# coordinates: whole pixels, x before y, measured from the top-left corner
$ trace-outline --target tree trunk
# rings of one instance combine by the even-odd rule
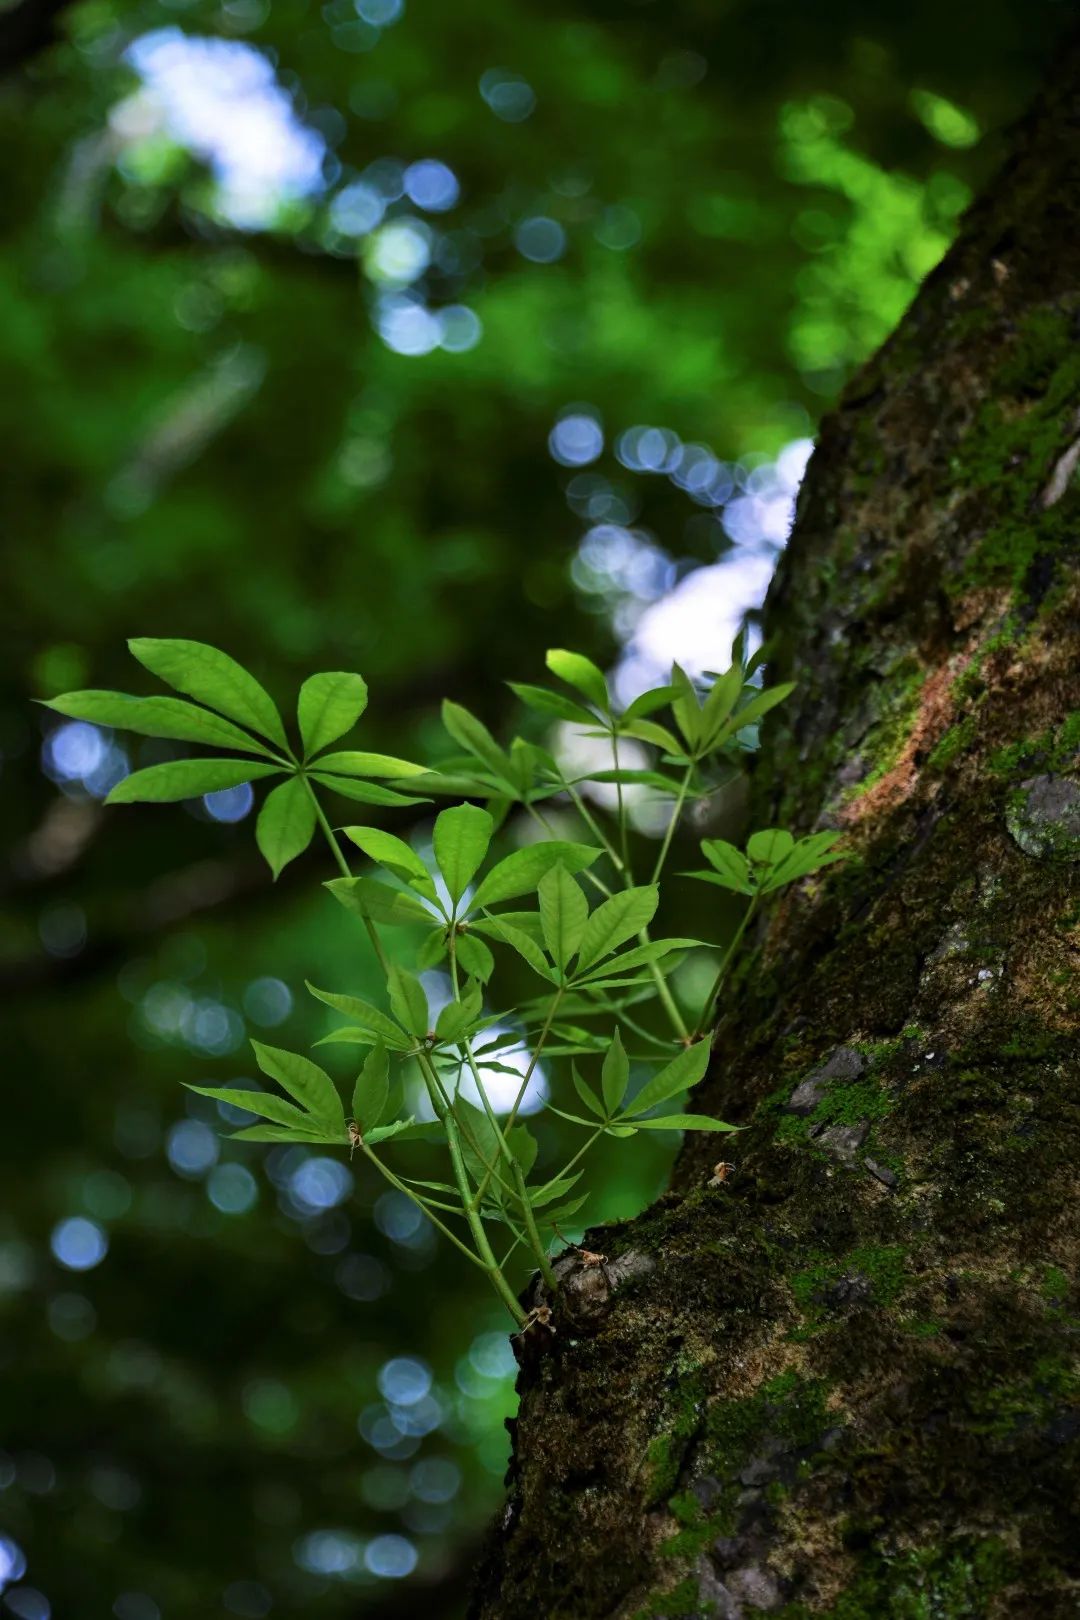
[[[527,1348],[506,1513],[492,1537],[472,1612],[485,1620],[674,1616],[1074,1616],[1080,1612],[1080,1372],[1076,1278],[1080,1103],[1080,500],[1072,477],[1080,452],[1080,57],[1073,49],[1014,141],[1013,156],[892,339],[855,380],[823,428],[767,614],[775,677],[800,683],[768,732],[755,783],[755,825],[845,827],[852,859],[782,899],[759,932],[756,953],[730,992],[709,1075],[691,1105],[746,1125],[729,1150],[734,1173],[714,1178],[709,1138],[688,1138],[669,1193],[638,1219],[585,1240],[609,1258],[601,1271],[565,1261],[554,1336]]]

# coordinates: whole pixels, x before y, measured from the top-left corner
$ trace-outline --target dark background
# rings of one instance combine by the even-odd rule
[[[111,779],[153,751],[84,727],[71,730],[30,700],[81,685],[153,690],[123,646],[132,634],[204,638],[242,658],[284,703],[314,669],[359,668],[373,689],[362,745],[429,759],[443,745],[437,699],[465,701],[497,729],[521,723],[502,681],[538,678],[547,644],[580,646],[607,666],[656,642],[638,624],[649,603],[689,577],[659,639],[669,658],[684,634],[709,668],[726,657],[717,558],[775,553],[805,442],[847,374],[891,329],[1002,152],[1002,132],[1033,92],[1066,16],[1061,5],[672,0],[664,4],[298,0],[87,0],[56,15],[0,12],[4,240],[0,249],[4,563],[2,644],[4,1095],[0,1157],[0,1614],[141,1620],[458,1613],[479,1534],[499,1499],[513,1393],[505,1324],[482,1283],[361,1171],[220,1141],[224,1120],[179,1082],[224,1083],[251,1073],[247,1036],[302,1048],[323,1029],[302,981],[367,983],[366,953],[317,887],[327,863],[315,847],[274,886],[254,852],[249,816],[182,807],[100,808]],[[659,1191],[673,1146],[648,1142],[598,1163],[591,1219],[630,1214]],[[561,1124],[541,1114],[537,1134],[554,1155]]]

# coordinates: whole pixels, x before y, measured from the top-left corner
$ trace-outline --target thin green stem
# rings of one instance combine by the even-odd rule
[[[715,1004],[734,956],[755,913],[758,898],[755,894],[737,927],[722,957],[715,980],[703,1007],[702,1013],[694,1032],[694,1040],[698,1039],[711,1024],[715,1008]]]
[[[617,822],[623,871],[627,887],[632,884],[629,853],[628,830],[622,783],[616,780],[617,810]],[[610,733],[614,768],[617,773],[620,767],[617,730],[613,726]]]
[[[309,779],[305,775],[303,779],[314,808],[316,817],[343,876],[348,879],[353,875]],[[374,924],[358,894],[356,900],[358,910],[384,975],[389,975],[390,963]]]
[[[515,1161],[513,1167],[514,1176],[519,1200],[521,1204],[524,1224],[530,1246],[537,1259],[542,1276],[550,1289],[554,1291],[557,1287],[557,1279],[551,1265],[547,1251],[540,1236],[521,1165]]]
[[[543,1191],[550,1187],[554,1182],[562,1180],[584,1155],[589,1151],[596,1141],[604,1132],[604,1127],[597,1127],[586,1142],[559,1172],[548,1180],[540,1190]]]
[[[447,1225],[434,1215],[428,1201],[414,1192],[381,1161],[370,1148],[364,1144],[360,1144],[365,1155],[389,1183],[397,1190],[410,1199],[424,1213],[426,1217],[456,1248],[481,1269],[486,1271],[487,1267],[477,1254],[459,1239]]]
[[[692,761],[688,766],[679,787],[667,828],[655,863],[651,881],[654,885],[658,883],[670,849],[671,843],[679,822],[692,777],[694,767]]]
[[[526,1315],[498,1264],[470,1187],[462,1153],[457,1123],[452,1113],[448,1113],[444,1120],[454,1177],[462,1200],[464,1212],[478,1253],[484,1263],[493,1286],[519,1326],[525,1322]]]

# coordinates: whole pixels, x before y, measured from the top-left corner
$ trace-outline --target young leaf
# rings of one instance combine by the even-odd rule
[[[454,741],[485,765],[508,786],[512,785],[509,780],[510,765],[507,757],[482,722],[462,706],[445,699],[441,708],[443,725]]]
[[[354,1118],[363,1131],[368,1131],[375,1127],[384,1116],[389,1092],[387,1048],[383,1042],[377,1041],[362,1067],[355,1083],[352,1101],[352,1110]]]
[[[821,833],[809,835],[797,841],[794,846],[768,873],[762,886],[765,892],[769,892],[797,879],[810,874],[828,865],[846,858],[844,854],[833,850],[839,835],[831,830]]]
[[[733,1132],[740,1128],[708,1116],[697,1114],[679,1114],[677,1115],[636,1119],[635,1124],[637,1129],[665,1130],[690,1130],[720,1132]]]
[[[767,713],[786,699],[794,689],[794,682],[775,686],[757,695],[735,713],[726,724],[713,746],[746,727],[759,721]]]
[[[312,995],[327,1005],[351,1018],[360,1031],[377,1041],[381,1041],[394,1050],[407,1050],[413,1043],[396,1023],[384,1013],[359,998],[325,991],[307,982],[307,988]],[[332,1038],[337,1039],[342,1032],[338,1031]]]
[[[252,1041],[252,1046],[259,1066],[263,1072],[275,1079],[319,1122],[339,1128],[344,1126],[344,1112],[335,1086],[329,1075],[317,1065],[301,1055]]]
[[[323,755],[315,762],[319,770],[329,774],[363,778],[370,777],[397,780],[427,775],[425,768],[403,759],[378,753],[350,750]]]
[[[470,804],[444,810],[435,821],[433,839],[435,857],[448,888],[452,902],[456,906],[484,859],[493,832],[493,819],[487,811]]]
[[[350,826],[343,829],[346,837],[372,859],[389,870],[396,876],[408,882],[430,899],[435,899],[437,892],[427,867],[418,853],[402,839],[382,829],[362,826]]]
[[[605,677],[595,663],[583,655],[559,648],[548,650],[545,661],[549,670],[585,695],[589,700],[606,713],[611,711]]]
[[[212,1099],[247,1111],[252,1114],[282,1124],[304,1129],[311,1129],[311,1116],[275,1094],[267,1092],[237,1088],[221,1088],[203,1087],[184,1082],[186,1088]]]
[[[209,645],[193,641],[173,639],[135,638],[127,643],[135,658],[167,684],[269,739],[283,749],[288,746],[280,716],[270,696],[256,679],[229,655]]]
[[[494,970],[494,959],[490,950],[483,940],[470,933],[459,933],[456,938],[455,947],[457,960],[467,973],[484,983],[488,982]]]
[[[597,849],[582,844],[556,840],[532,844],[513,852],[497,863],[481,882],[472,899],[470,906],[471,911],[487,908],[502,901],[535,892],[541,879],[557,865],[562,865],[569,872],[581,871],[592,864],[601,852]]]
[[[392,963],[387,980],[392,1011],[400,1024],[414,1036],[422,1040],[427,1035],[429,1024],[427,997],[418,979],[402,967]]]
[[[735,892],[752,895],[756,886],[756,880],[747,858],[732,844],[722,839],[702,840],[701,846],[702,852],[710,863],[724,886]]]
[[[510,688],[526,706],[536,711],[551,715],[576,724],[595,725],[596,718],[592,711],[559,693],[540,687],[521,683],[507,682]]]
[[[176,802],[233,787],[280,772],[281,766],[244,760],[206,758],[174,761],[148,767],[126,776],[112,788],[106,799],[107,804],[142,802]]]
[[[311,779],[347,798],[357,802],[384,807],[399,807],[428,802],[424,797],[409,796],[373,783],[325,773],[320,769],[312,769],[310,773]]]
[[[602,1066],[602,1088],[605,1110],[608,1117],[614,1114],[621,1104],[626,1092],[629,1080],[629,1064],[622,1044],[620,1030],[616,1028]]]
[[[374,921],[395,924],[418,922],[430,927],[441,920],[414,896],[369,878],[328,879],[324,885],[345,908],[361,916],[365,914]]]
[[[669,730],[652,721],[644,719],[637,719],[621,728],[625,734],[647,742],[660,749],[664,754],[678,757],[683,756],[684,750],[676,736]]]
[[[564,970],[581,943],[588,920],[588,906],[580,887],[562,864],[556,866],[539,882],[538,891],[541,922],[548,951],[557,965]]]
[[[476,1019],[470,1008],[461,1002],[450,1001],[440,1011],[435,1022],[435,1032],[440,1042],[455,1046],[475,1025]]]
[[[581,944],[577,966],[578,973],[608,956],[629,939],[639,934],[651,921],[659,900],[659,888],[653,884],[621,891],[605,901],[589,916]]]
[[[275,880],[285,866],[307,848],[315,831],[316,815],[310,792],[302,778],[294,775],[271,791],[264,803],[256,822],[256,840],[258,847],[270,866]]]
[[[181,699],[164,696],[139,697],[107,691],[89,690],[64,694],[47,701],[44,706],[71,718],[151,737],[200,743],[208,746],[233,749],[267,755],[271,752],[265,745],[222,716]]]
[[[756,864],[770,867],[776,865],[794,849],[794,839],[790,833],[781,829],[766,829],[753,833],[748,840],[746,848],[748,857]]]
[[[327,672],[311,676],[302,684],[298,698],[297,715],[306,759],[310,757],[353,728],[366,708],[368,699],[367,684],[360,675],[346,672]]]
[[[623,1119],[632,1119],[658,1104],[678,1095],[687,1090],[701,1079],[708,1065],[710,1054],[710,1043],[708,1039],[699,1041],[683,1051],[648,1081],[624,1112]]]
[[[641,694],[631,702],[621,716],[621,723],[634,722],[669,704],[680,694],[675,686],[665,684]]]

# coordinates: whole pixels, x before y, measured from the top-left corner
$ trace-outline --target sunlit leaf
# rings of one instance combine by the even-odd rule
[[[437,900],[437,890],[426,865],[418,853],[402,839],[380,828],[360,826],[349,826],[342,829],[346,837],[372,859],[409,883],[429,899]]]
[[[582,1102],[587,1109],[601,1119],[605,1119],[605,1108],[596,1095],[582,1078],[575,1064],[571,1064],[571,1071],[572,1082],[577,1093]]]
[[[387,976],[387,983],[392,1011],[398,1022],[415,1037],[422,1039],[426,1036],[429,1026],[429,1014],[426,994],[417,977],[399,965],[392,963]]]
[[[128,641],[129,648],[138,661],[167,684],[276,743],[279,747],[287,748],[287,740],[279,713],[270,696],[256,679],[230,656],[216,648],[200,642],[175,639],[136,638]]]
[[[480,720],[459,704],[444,699],[441,712],[444,726],[452,738],[471,755],[480,760],[508,786],[513,786],[509,779],[510,764],[506,755]]]
[[[409,806],[428,801],[423,797],[409,795],[369,782],[326,773],[319,769],[312,769],[309,773],[311,779],[353,801],[384,807]]]
[[[346,909],[377,922],[396,924],[420,922],[430,927],[441,921],[414,896],[369,878],[328,879],[324,885]]]
[[[485,983],[490,979],[495,967],[494,959],[490,950],[483,940],[470,933],[460,933],[456,935],[455,948],[457,959],[466,972]]]
[[[301,777],[294,775],[269,793],[259,814],[256,825],[256,843],[270,866],[275,880],[284,867],[308,847],[316,827],[316,813],[310,792]]]
[[[685,1049],[648,1081],[627,1107],[623,1117],[637,1121],[636,1117],[649,1109],[682,1093],[700,1081],[707,1068],[710,1055],[710,1042],[707,1038]]]
[[[436,860],[455,906],[474,877],[486,854],[493,830],[492,816],[486,811],[473,805],[462,805],[445,810],[436,818],[433,834],[433,847]]]
[[[600,904],[589,916],[580,947],[577,966],[578,973],[607,957],[629,939],[638,935],[651,922],[659,901],[659,889],[655,884],[622,890]]]
[[[280,772],[280,766],[244,760],[206,758],[168,762],[148,767],[126,776],[111,789],[105,802],[111,804],[142,802],[176,802],[235,787]]]
[[[548,650],[545,661],[549,670],[584,694],[589,700],[606,713],[609,709],[609,701],[605,677],[595,663],[583,655],[565,649],[557,648]]]
[[[108,691],[88,690],[63,694],[45,702],[44,706],[70,718],[150,737],[199,743],[206,745],[267,755],[271,752],[267,746],[222,716],[179,698],[160,696],[141,697]]]
[[[314,997],[353,1020],[354,1025],[366,1034],[384,1042],[388,1047],[398,1050],[408,1049],[414,1044],[402,1028],[383,1012],[357,997],[325,991],[307,981],[307,988]],[[340,1030],[327,1039],[333,1040],[342,1038]]]
[[[368,699],[367,684],[360,675],[346,672],[327,672],[314,675],[303,682],[298,697],[297,716],[306,758],[313,755],[352,729],[366,708]]]
[[[510,688],[520,700],[533,710],[554,716],[573,723],[590,725],[595,723],[595,714],[562,694],[540,687],[522,683],[508,682]]]
[[[330,775],[362,778],[371,777],[387,779],[409,779],[426,775],[425,768],[400,758],[379,753],[351,750],[323,754],[315,763],[319,771]]]
[[[581,943],[588,919],[588,906],[580,887],[563,865],[557,865],[541,879],[538,888],[541,922],[548,951],[555,963],[564,970]]]
[[[790,833],[782,829],[766,829],[753,833],[747,841],[746,852],[750,859],[757,864],[765,866],[775,866],[794,849],[794,839]]]
[[[676,1114],[676,1115],[635,1119],[636,1129],[661,1130],[685,1130],[715,1132],[734,1132],[739,1128],[711,1117],[697,1114]]]
[[[310,1130],[312,1125],[311,1115],[298,1108],[293,1104],[272,1093],[248,1089],[204,1087],[185,1082],[186,1088],[220,1103],[224,1103],[280,1124]]]
[[[587,845],[559,840],[531,844],[513,852],[497,863],[480,883],[470,903],[470,910],[479,910],[512,898],[535,892],[541,879],[557,865],[561,865],[569,872],[577,872],[589,867],[598,857],[602,851]]]

